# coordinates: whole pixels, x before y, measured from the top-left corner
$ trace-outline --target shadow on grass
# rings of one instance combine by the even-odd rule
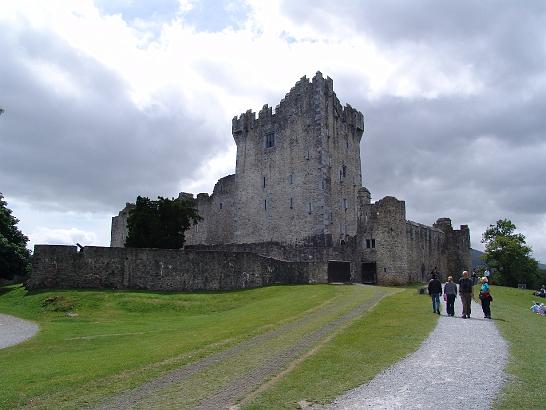
[[[286,284],[274,284],[249,288],[225,290],[205,290],[183,291],[165,291],[142,289],[123,289],[101,288],[50,288],[27,290],[25,296],[37,295],[45,293],[49,293],[53,292],[57,293],[72,292],[70,293],[89,292],[112,293],[129,293],[153,295],[179,295],[212,294],[217,294],[246,293],[265,288],[276,287],[303,286],[316,286],[313,284],[307,284],[290,283]]]
[[[14,291],[23,285],[19,284],[17,285],[5,285],[1,287],[0,288],[0,296],[7,294]]]

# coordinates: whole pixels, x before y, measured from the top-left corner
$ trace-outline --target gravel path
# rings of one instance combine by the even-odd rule
[[[338,398],[330,408],[335,409],[360,409],[364,408],[383,409],[480,409],[490,409],[495,397],[500,390],[506,378],[504,369],[508,359],[508,346],[497,330],[492,320],[484,320],[480,304],[472,303],[472,318],[465,320],[461,319],[462,305],[458,297],[455,304],[456,317],[450,317],[442,313],[436,328],[417,351],[375,377],[372,381],[353,390]],[[445,303],[441,311],[445,313]]]
[[[32,322],[20,319],[10,315],[0,314],[0,349],[15,345],[24,341],[30,338],[36,334],[38,330],[38,326]]]

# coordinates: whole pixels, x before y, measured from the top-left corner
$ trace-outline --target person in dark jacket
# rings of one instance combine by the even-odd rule
[[[446,309],[448,316],[454,316],[454,304],[457,294],[457,285],[453,281],[453,277],[449,275],[448,280],[444,286],[444,292],[446,299]]]
[[[463,271],[463,277],[459,280],[459,292],[463,306],[462,319],[470,318],[471,312],[471,303],[473,295],[473,284],[472,280],[469,276],[468,271]]]
[[[432,299],[433,312],[439,314],[440,314],[440,295],[442,295],[442,285],[441,283],[433,273],[432,278],[429,282],[428,287],[428,292]]]

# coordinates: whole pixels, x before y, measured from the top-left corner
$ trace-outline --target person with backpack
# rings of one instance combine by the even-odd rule
[[[428,287],[428,292],[432,299],[433,313],[440,314],[440,297],[442,294],[442,286],[440,280],[437,279],[436,274],[432,274],[432,278],[429,282]]]
[[[469,276],[468,271],[463,271],[463,276],[459,282],[459,292],[463,306],[462,318],[465,319],[470,318],[471,312],[471,303],[473,295],[473,285],[472,280]]]

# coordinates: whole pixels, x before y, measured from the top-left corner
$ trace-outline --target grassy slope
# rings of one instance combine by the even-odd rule
[[[525,290],[493,286],[492,293],[494,300],[492,304],[492,315],[501,333],[510,344],[510,352],[511,358],[507,370],[512,376],[496,403],[496,408],[509,409],[517,408],[524,409],[544,409],[546,405],[544,394],[545,389],[546,361],[546,317],[540,317],[529,310],[533,301],[541,299],[533,296],[531,291]]]
[[[384,299],[375,309],[364,315],[343,332],[324,345],[315,355],[311,356],[269,389],[257,397],[255,401],[245,406],[244,409],[268,409],[295,408],[298,401],[305,400],[311,402],[327,403],[340,394],[370,380],[382,369],[396,362],[406,355],[417,349],[436,324],[437,316],[430,313],[430,298],[417,295],[415,289],[408,289]]]
[[[0,288],[0,312],[36,321],[41,329],[36,337],[20,345],[0,350],[0,408],[8,408],[25,403],[34,396],[66,392],[68,401],[77,387],[85,384],[86,389],[106,393],[135,385],[145,379],[168,369],[182,365],[249,336],[263,332],[280,323],[335,297],[343,298],[351,287],[315,286],[279,286],[235,292],[213,293],[155,293],[95,291],[52,291],[28,294],[20,287]],[[53,310],[67,308],[73,303],[79,316],[70,318],[65,312]],[[43,301],[52,296],[62,296],[61,301],[42,307]],[[106,383],[98,382],[106,377]],[[121,377],[107,378],[117,374]]]
[[[181,366],[256,334],[262,333],[328,301],[336,303],[353,298],[363,287],[314,285],[310,286],[284,286],[225,293],[172,293],[85,291],[52,291],[28,294],[20,287],[0,288],[0,311],[38,322],[41,328],[39,335],[20,345],[0,350],[0,408],[10,408],[29,403],[46,408],[54,404],[75,408],[127,388],[135,386],[170,369]],[[251,407],[294,407],[294,402],[303,399],[326,402],[336,395],[371,378],[380,370],[415,349],[433,327],[438,317],[429,313],[429,298],[417,295],[414,288],[385,298],[372,312],[365,315],[307,359],[258,398]],[[79,316],[71,318],[60,310],[74,304]],[[61,296],[61,300],[43,307],[43,301],[52,296]]]

